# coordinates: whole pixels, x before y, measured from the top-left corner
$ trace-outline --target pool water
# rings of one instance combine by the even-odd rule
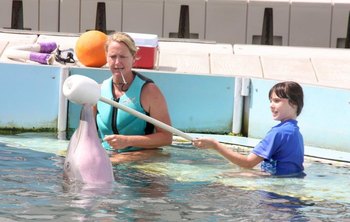
[[[213,151],[194,149],[190,144],[180,143],[166,148],[162,151],[163,155],[139,162],[121,164],[114,166],[116,180],[111,191],[103,193],[95,192],[85,193],[75,189],[70,189],[63,183],[62,172],[64,159],[61,155],[69,142],[56,140],[51,134],[23,134],[15,136],[0,136],[0,221],[164,221],[326,221],[350,221],[350,165],[341,163],[318,161],[306,158],[305,171],[307,175],[304,179],[296,178],[269,178],[256,176],[229,163]]]

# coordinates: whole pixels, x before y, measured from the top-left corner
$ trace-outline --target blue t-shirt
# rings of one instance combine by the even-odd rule
[[[303,138],[299,130],[296,120],[291,119],[282,122],[275,126],[269,131],[265,137],[251,152],[265,159],[264,160],[261,165],[261,170],[276,176],[285,175],[302,175],[304,169],[303,165],[304,159],[304,145]]]

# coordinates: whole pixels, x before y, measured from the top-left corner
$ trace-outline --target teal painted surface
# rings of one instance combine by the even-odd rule
[[[206,76],[170,73],[163,73],[143,70],[142,73],[146,76],[153,79],[163,92],[167,100],[170,113],[174,127],[187,132],[202,133],[215,133],[222,134],[230,132],[232,123],[235,78],[231,77]],[[0,116],[0,128],[10,128],[14,127],[27,129],[46,128],[57,128],[58,102],[60,75],[61,67],[22,64],[12,64],[0,63],[0,99],[1,103]],[[341,151],[350,152],[350,130],[348,126],[350,122],[350,91],[346,90],[307,85],[303,84],[305,96],[305,106],[299,118],[299,125],[304,137],[306,145]],[[261,139],[272,126],[278,123],[272,119],[269,106],[268,91],[277,81],[258,79],[251,79],[248,131],[248,137]],[[110,76],[109,69],[70,68],[71,74],[82,74],[101,82]],[[69,102],[68,115],[68,129],[74,130],[78,124],[81,106]]]
[[[250,92],[249,115],[248,133],[248,137],[257,138],[259,139],[263,137],[272,126],[277,124],[277,122],[273,120],[270,110],[268,97],[268,93],[270,89],[276,82],[272,81],[257,79],[251,79]]]
[[[302,112],[298,118],[300,129],[304,137],[305,145],[313,146],[341,151],[350,152],[350,130],[349,126],[350,120],[350,91],[346,90],[307,85],[302,83],[304,94],[304,107]],[[272,126],[278,124],[272,118],[269,106],[268,92],[273,85],[278,82],[258,79],[251,79],[251,100],[249,110],[249,131],[248,136],[254,138],[262,138]]]
[[[199,132],[226,133],[231,132],[232,124],[235,78],[229,77],[189,75],[167,73],[143,73],[147,76],[153,79],[163,92],[167,100],[169,110],[174,127],[180,128],[181,130],[191,132]]]
[[[231,131],[233,110],[234,78],[230,77],[221,77],[177,74],[171,73],[164,73],[145,71],[140,72],[150,78],[159,86],[166,98],[173,126],[183,131],[194,132],[227,133]],[[70,70],[70,74],[78,74],[85,75],[95,80],[100,83],[111,75],[108,69],[96,69],[74,68]],[[78,123],[81,106],[75,104],[69,103],[69,115],[68,128],[75,129]]]
[[[350,152],[350,129],[349,125],[350,121],[350,91],[348,90],[310,86],[305,86],[305,109],[300,118],[300,126],[304,135],[305,139],[309,145],[330,148],[336,150]]]
[[[0,99],[1,103],[0,116],[0,127],[3,128],[13,127],[20,128],[57,128],[58,103],[60,72],[60,68],[51,66],[43,66],[23,64],[12,64],[0,63],[0,80],[1,88]]]
[[[83,75],[93,79],[97,82],[100,83],[111,75],[109,70],[108,69],[80,68],[70,68],[70,75],[78,74],[79,75]],[[70,138],[74,131],[78,126],[80,117],[80,113],[82,106],[68,101],[67,133],[67,137]]]

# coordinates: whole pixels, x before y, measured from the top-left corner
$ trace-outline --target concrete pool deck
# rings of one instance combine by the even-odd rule
[[[159,43],[158,58],[156,62],[154,70],[161,71],[172,72],[180,74],[190,74],[224,76],[250,77],[280,81],[287,80],[291,80],[312,85],[346,89],[350,89],[350,49],[307,47],[275,46],[251,45],[245,45],[239,44],[235,45],[218,43],[205,41],[193,41],[173,39],[159,39]],[[38,42],[53,41],[57,43],[60,49],[65,49],[74,48],[79,35],[75,34],[53,33],[40,33],[18,32],[14,33],[7,30],[0,30],[0,62],[13,63],[22,63],[24,62],[8,59],[6,53],[12,46],[21,44],[28,45]],[[69,66],[78,67],[83,66],[79,63]],[[56,62],[52,65],[62,65]],[[38,64],[30,61],[25,61],[31,63]]]

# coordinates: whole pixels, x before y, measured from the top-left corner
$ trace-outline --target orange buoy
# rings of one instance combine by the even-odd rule
[[[75,50],[76,55],[79,61],[84,65],[88,67],[101,67],[107,63],[106,59],[105,44],[107,40],[107,35],[104,33],[96,30],[92,30],[84,33],[79,37],[76,43]]]

